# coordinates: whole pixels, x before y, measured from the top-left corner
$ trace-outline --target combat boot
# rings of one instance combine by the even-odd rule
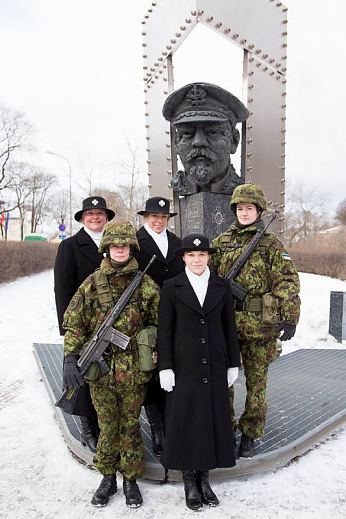
[[[136,482],[136,480],[130,480],[124,477],[123,482],[123,489],[126,500],[126,505],[130,507],[131,508],[136,508],[140,507],[143,502],[143,499],[138,486]]]
[[[90,417],[80,416],[81,430],[80,437],[80,441],[82,445],[88,448],[91,452],[96,453],[98,438],[98,427],[93,418]]]
[[[112,475],[104,475],[99,487],[92,498],[91,503],[96,506],[106,506],[111,496],[117,492],[117,485],[116,474]]]
[[[249,437],[243,433],[242,435],[240,444],[238,452],[239,457],[248,458],[253,458],[255,454],[255,450],[254,439]]]
[[[186,504],[189,509],[196,511],[202,509],[203,505],[201,493],[200,495],[197,485],[197,477],[195,471],[182,471],[183,477]]]
[[[162,454],[164,437],[163,426],[161,415],[158,406],[155,404],[149,404],[145,405],[145,409],[151,431],[152,445],[153,450],[154,454],[158,456]]]
[[[208,506],[215,507],[219,505],[219,501],[217,497],[211,488],[209,482],[209,471],[197,471],[197,486],[202,499],[203,504],[210,505]]]

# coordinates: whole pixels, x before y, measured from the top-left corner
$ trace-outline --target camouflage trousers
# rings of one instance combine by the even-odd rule
[[[240,345],[242,361],[246,383],[246,394],[245,409],[239,420],[239,429],[246,435],[252,438],[262,437],[264,433],[267,411],[266,395],[267,375],[270,363],[277,358],[277,352],[276,339],[265,342],[245,340],[240,340]],[[231,411],[234,430],[237,428],[234,411],[233,400],[234,402],[234,385],[229,389],[231,404]]]
[[[115,376],[105,375],[98,383],[90,384],[91,397],[98,416],[100,432],[94,464],[97,469],[104,475],[114,474],[118,471],[125,477],[129,479],[135,479],[143,475],[144,465],[144,446],[141,434],[139,419],[142,404],[145,394],[145,384],[136,384],[123,381],[115,383]]]

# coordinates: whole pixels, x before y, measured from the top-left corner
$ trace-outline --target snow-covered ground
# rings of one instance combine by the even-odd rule
[[[54,410],[49,400],[32,352],[32,342],[60,342],[55,313],[52,270],[0,286],[1,313],[0,320],[0,518],[52,519],[70,519],[135,517],[139,519],[174,518],[192,518],[197,514],[185,508],[182,483],[162,485],[144,480],[139,481],[145,503],[140,509],[131,510],[126,507],[121,487],[105,509],[96,509],[89,502],[101,479],[99,474],[78,463],[70,454],[54,417]],[[241,519],[334,519],[346,517],[346,426],[293,464],[276,471],[213,485],[221,503],[217,509],[204,508],[202,513],[206,518]],[[284,354],[300,348],[346,348],[328,334],[329,298],[330,290],[346,291],[346,282],[309,274],[301,274],[302,290],[302,317],[295,338],[284,346]]]

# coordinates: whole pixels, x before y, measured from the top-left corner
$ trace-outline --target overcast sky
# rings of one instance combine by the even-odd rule
[[[67,157],[71,163],[74,181],[83,172],[93,171],[94,183],[111,184],[122,179],[115,179],[116,164],[128,157],[126,138],[136,147],[145,172],[144,98],[142,76],[142,20],[149,2],[137,0],[0,0],[0,34],[1,66],[0,103],[24,112],[35,128],[36,153],[31,159],[59,175],[62,186],[67,187],[67,163],[60,159],[46,154],[47,149]],[[346,44],[344,25],[346,9],[344,0],[286,0],[288,15],[287,152],[286,164],[287,178],[293,181],[303,178],[316,189],[329,195],[332,207],[345,197],[345,111],[346,73],[343,61]],[[176,87],[193,80],[208,80],[224,85],[220,62],[193,47],[205,42],[206,29],[202,26],[185,41],[184,50],[176,54]],[[208,30],[208,47],[221,54],[227,41]],[[231,90],[241,98],[241,73],[238,73]],[[234,48],[234,69],[241,71],[241,52]]]

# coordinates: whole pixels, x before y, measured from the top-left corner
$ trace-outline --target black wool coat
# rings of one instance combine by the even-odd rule
[[[227,368],[240,366],[240,356],[235,324],[232,294],[227,282],[211,273],[204,303],[202,308],[185,273],[185,272],[165,282],[161,291],[158,337],[159,370],[172,369],[175,373],[175,388],[166,394],[165,427],[166,436],[161,462],[166,468],[181,470],[208,470],[218,467],[232,467],[235,463],[235,457],[227,378]]]
[[[68,238],[60,243],[55,261],[54,272],[54,288],[56,305],[60,334],[64,335],[65,331],[62,326],[64,313],[71,299],[83,281],[100,266],[103,256],[98,251],[96,244],[82,227],[74,236]],[[84,385],[80,389],[75,409],[75,415],[92,417],[96,423],[96,412],[93,406],[88,385]]]
[[[139,263],[139,267],[142,271],[146,266],[154,253],[157,257],[157,258],[148,271],[148,274],[161,288],[164,281],[173,277],[183,271],[183,263],[182,258],[175,255],[175,250],[181,247],[181,239],[179,238],[173,233],[167,230],[168,244],[167,258],[164,257],[153,239],[143,226],[136,232],[139,243],[140,251],[136,251],[134,255]]]
[[[82,227],[75,235],[64,240],[60,243],[55,261],[54,272],[54,286],[56,306],[59,326],[61,336],[65,333],[62,326],[63,320],[63,315],[71,299],[83,281],[100,266],[103,255],[99,253],[96,245],[90,236],[89,236]]]

